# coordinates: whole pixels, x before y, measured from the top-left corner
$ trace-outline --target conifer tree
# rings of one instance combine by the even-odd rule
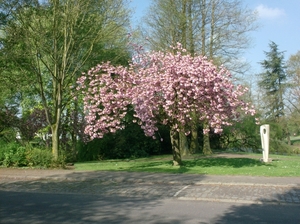
[[[265,112],[265,117],[268,121],[277,122],[279,121],[279,118],[284,116],[284,103],[283,96],[285,89],[286,74],[285,67],[284,56],[284,52],[279,51],[277,44],[273,42],[269,43],[270,51],[266,52],[265,51],[266,59],[260,62],[264,71],[264,72],[260,74],[260,80],[258,84],[260,88],[264,90],[264,106],[263,108]]]

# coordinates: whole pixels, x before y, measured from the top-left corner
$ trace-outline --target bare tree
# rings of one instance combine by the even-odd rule
[[[286,64],[287,70],[287,77],[289,81],[289,90],[286,98],[288,102],[288,105],[292,111],[293,109],[297,112],[300,113],[300,104],[299,106],[300,98],[300,51],[299,51],[295,54],[290,56],[290,57]]]

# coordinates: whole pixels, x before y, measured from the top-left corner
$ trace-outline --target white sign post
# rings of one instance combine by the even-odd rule
[[[260,131],[262,147],[263,157],[263,162],[268,162],[269,158],[268,160],[269,150],[269,135],[270,129],[268,124],[266,124],[261,126],[260,127]]]

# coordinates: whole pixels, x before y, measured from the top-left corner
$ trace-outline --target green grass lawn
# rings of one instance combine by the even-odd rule
[[[194,157],[183,158],[183,166],[177,167],[172,166],[172,158],[170,155],[164,156],[160,156],[130,160],[108,160],[91,162],[77,163],[75,165],[75,170],[85,170],[94,171],[98,170],[107,171],[127,171],[150,172],[173,173],[205,174],[216,175],[237,175],[260,176],[300,176],[300,156],[291,156],[269,155],[269,158],[273,159],[273,161],[269,163],[260,162],[261,154],[247,154],[241,153],[239,154],[228,154],[215,155],[210,157],[200,156],[192,156]]]

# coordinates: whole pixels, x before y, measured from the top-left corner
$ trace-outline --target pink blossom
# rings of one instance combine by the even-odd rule
[[[223,67],[218,68],[204,57],[200,56],[193,57],[185,52],[180,43],[172,49],[177,50],[176,54],[159,52],[140,53],[134,57],[128,68],[120,66],[113,66],[109,62],[100,64],[84,74],[77,80],[78,88],[85,95],[84,100],[85,119],[87,124],[85,131],[91,139],[102,137],[105,133],[112,132],[125,127],[123,123],[129,107],[133,108],[135,118],[132,122],[137,122],[142,128],[147,136],[154,137],[158,123],[167,124],[179,131],[184,131],[187,135],[196,119],[200,123],[207,122],[215,133],[221,133],[223,125],[231,125],[233,119],[237,119],[239,107],[246,113],[255,114],[254,107],[240,99],[248,89],[240,85],[235,86],[231,80],[231,73]],[[207,134],[210,129],[208,128],[202,131]]]

